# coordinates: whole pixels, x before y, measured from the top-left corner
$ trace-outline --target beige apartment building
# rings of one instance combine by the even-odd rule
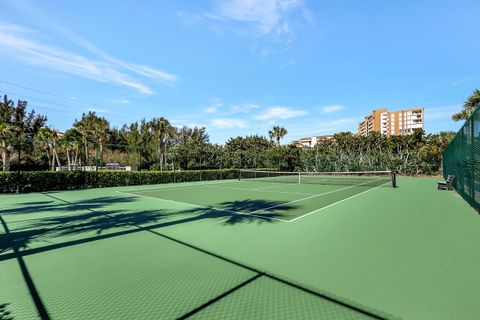
[[[372,111],[359,125],[358,134],[364,136],[371,132],[378,132],[387,135],[407,135],[412,133],[415,128],[424,129],[424,108],[419,108],[389,112],[386,108]]]
[[[321,136],[317,136],[298,139],[300,140],[292,141],[291,144],[293,145],[300,148],[309,147],[313,147],[317,144],[322,141],[325,141],[334,140],[334,139],[333,135],[325,135]]]

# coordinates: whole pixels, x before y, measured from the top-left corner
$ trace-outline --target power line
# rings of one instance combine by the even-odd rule
[[[112,109],[110,108],[106,108],[94,103],[79,99],[64,96],[54,93],[42,90],[37,89],[22,85],[6,81],[0,79],[0,85],[4,84],[20,88],[47,95],[75,102],[80,103],[87,105],[91,107],[96,107],[100,109]],[[16,93],[10,93],[12,94],[25,97],[29,99],[33,99],[39,101],[65,107],[69,107],[73,108],[78,109],[78,107],[70,106],[63,104],[58,103],[45,100],[39,98],[31,97]],[[143,118],[145,116],[121,110],[121,112],[137,117]],[[130,117],[122,117],[126,119]],[[5,90],[2,91],[6,92]]]
[[[95,105],[94,103],[70,97],[68,97],[49,92],[29,87],[21,85],[6,81],[0,79],[0,84],[2,83],[16,87],[40,93],[47,95],[53,96],[55,97],[64,99],[78,102],[89,105]]]
[[[46,103],[63,107],[69,108],[72,110],[67,110],[37,105],[35,106],[38,108],[56,111],[65,113],[78,114],[78,109],[84,110],[86,110],[75,106],[73,106],[59,103],[46,100],[17,93],[3,90],[3,92],[9,95],[20,96],[18,97],[26,98],[30,100],[44,102],[42,103]],[[108,114],[109,117],[114,117],[124,119],[131,119],[130,117],[113,114]]]

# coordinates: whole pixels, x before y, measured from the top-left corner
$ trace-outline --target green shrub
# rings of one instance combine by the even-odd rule
[[[18,186],[20,192],[34,192],[45,191],[109,187],[152,184],[163,184],[167,183],[230,179],[238,178],[238,170],[234,169],[225,169],[223,170],[203,170],[181,171],[101,171],[94,172],[78,171],[64,171],[60,172],[44,171],[0,172],[0,193],[12,193],[16,192]]]
[[[0,172],[0,193],[12,193],[16,191],[17,185],[16,180],[17,182],[17,177],[16,173],[12,172]]]

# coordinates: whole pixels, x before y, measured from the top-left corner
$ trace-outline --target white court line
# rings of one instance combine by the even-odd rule
[[[296,200],[291,201],[286,203],[280,204],[255,211],[250,214],[253,214],[259,212],[264,211],[278,207],[288,205],[292,203],[296,203],[297,202],[306,200],[325,195],[333,193],[361,185],[367,183],[375,182],[376,181],[384,179],[382,178],[372,181],[364,182],[360,184],[354,185],[339,189],[337,189],[327,192],[318,194],[308,197],[303,198]]]
[[[391,182],[387,182],[383,184],[371,189],[366,190],[362,192],[336,202],[321,208],[315,210],[298,217],[291,220],[289,220],[289,222],[293,222],[300,219],[312,214],[316,213],[323,210],[336,205],[343,202],[363,194],[376,189],[383,186],[388,183],[390,183]]]
[[[202,187],[213,185],[223,185],[235,183],[238,183],[238,181],[232,181],[230,182],[220,182],[203,184],[199,184],[191,186],[176,187],[176,186],[172,187],[168,187],[168,186],[149,189],[132,190],[128,190],[117,191],[121,193],[136,192],[140,192],[161,191],[169,191],[187,189]],[[208,181],[203,181],[204,182],[210,182]],[[198,181],[198,182],[202,182],[202,181]]]
[[[244,188],[226,187],[219,187],[215,186],[205,185],[205,187],[215,188],[220,189],[230,189],[234,190],[251,191],[259,191],[273,193],[287,194],[298,195],[315,195],[312,193],[305,193],[293,192],[279,191],[275,191],[259,189],[250,189]]]
[[[290,220],[286,220],[273,217],[269,217],[261,215],[256,215],[252,213],[242,212],[232,211],[234,210],[223,209],[212,207],[184,202],[173,200],[165,199],[154,197],[147,196],[134,193],[124,192],[120,191],[116,191],[116,192],[134,197],[134,196],[163,201],[181,204],[187,205],[195,207],[199,207],[206,208],[217,211],[221,211],[230,213],[238,215],[246,215],[269,220],[275,220],[285,222],[290,222]]]
[[[282,187],[289,185],[298,185],[298,183],[292,183],[284,184],[286,183],[282,183],[271,186],[263,187],[251,189],[249,189],[254,191],[259,190],[263,190],[269,188],[267,189]],[[240,182],[245,183],[249,183],[253,182],[258,183],[258,182],[262,182],[264,181],[256,180],[258,181],[240,180]],[[267,181],[267,183],[271,184],[272,182]]]
[[[263,187],[254,189],[252,190],[260,190],[271,189],[276,188],[289,186],[294,185],[298,186],[300,184],[296,183],[289,183],[287,184],[284,183],[280,184],[272,186]]]

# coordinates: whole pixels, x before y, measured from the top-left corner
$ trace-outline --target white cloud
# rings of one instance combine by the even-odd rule
[[[224,129],[241,128],[247,128],[247,123],[243,120],[239,119],[225,118],[216,118],[218,119],[214,119],[211,121],[211,125],[216,128]]]
[[[306,114],[306,112],[302,110],[287,108],[289,107],[270,107],[264,112],[254,117],[255,119],[260,120],[268,120],[281,119],[285,119],[302,116]]]
[[[153,79],[159,80],[171,85],[176,83],[179,78],[175,75],[149,66],[130,63],[126,62],[114,57],[73,32],[54,22],[50,24],[55,30],[63,35],[66,39],[95,54],[99,57],[112,64],[126,69],[137,74]]]
[[[100,59],[92,59],[63,49],[47,43],[42,43],[37,40],[39,37],[37,33],[35,39],[30,37],[35,32],[16,25],[0,24],[0,46],[3,54],[15,59],[19,59],[31,64],[59,71],[65,73],[95,80],[101,82],[106,82],[128,87],[146,95],[150,95],[154,93],[152,88],[140,81],[131,77],[127,72],[131,72],[145,77],[164,81],[170,84],[174,83],[178,80],[177,76],[153,68],[148,66],[132,64],[114,58],[82,39],[65,31],[68,35],[68,39],[97,54]]]
[[[358,124],[359,120],[358,118],[342,118],[329,121],[310,121],[306,123],[302,123],[301,126],[297,126],[291,129],[289,129],[289,133],[296,137],[309,136],[313,136],[321,134],[332,134],[337,132],[341,132],[348,131],[356,132],[356,128]]]
[[[109,111],[105,109],[87,108],[89,109],[86,109],[86,111],[90,111],[98,113],[109,113]]]
[[[210,114],[215,113],[218,111],[217,108],[212,106],[213,107],[209,107],[205,109],[205,112]]]
[[[232,114],[237,113],[247,113],[254,109],[255,109],[259,108],[259,106],[255,104],[249,103],[244,103],[246,104],[236,105],[231,108],[231,112]]]
[[[452,115],[461,111],[461,105],[454,105],[450,106],[436,107],[429,108],[425,108],[425,121],[428,122],[434,120],[450,120],[452,119]]]
[[[249,24],[259,33],[263,35],[270,34],[274,34],[278,35],[287,34],[292,32],[290,24],[291,15],[297,12],[307,12],[304,1],[300,0],[265,0],[261,1],[255,0],[223,0],[218,2],[214,14],[210,14],[208,18],[221,19],[225,19],[243,23]],[[304,14],[302,18],[306,19],[308,15]]]
[[[136,73],[153,79],[162,80],[170,84],[174,84],[178,81],[179,77],[173,74],[162,71],[148,66],[143,65],[129,64],[125,64],[123,63],[119,65],[121,65],[132,71]]]
[[[331,113],[343,110],[344,108],[344,106],[339,104],[334,104],[336,105],[331,105],[323,107],[322,109],[324,113]]]
[[[461,79],[454,81],[453,81],[449,84],[452,86],[458,86],[468,83],[471,79],[472,81],[472,77],[468,77],[466,78]]]
[[[109,100],[108,101],[108,102],[116,104],[129,104],[131,101],[127,99],[111,99]]]
[[[297,31],[306,24],[310,26],[314,26],[314,19],[313,15],[307,7],[305,0],[214,0],[215,4],[210,10],[202,12],[188,13],[181,11],[176,13],[177,17],[187,26],[199,23],[208,24],[208,27],[220,34],[232,34],[252,41],[250,51],[254,54],[258,54],[265,58],[270,55],[280,53],[288,49],[289,44],[293,42],[297,37]]]
[[[211,105],[204,110],[204,112],[210,114],[217,113],[219,110],[223,105],[223,101],[219,98],[213,98],[212,101]]]
[[[176,15],[185,25],[189,26],[194,24],[200,22],[204,21],[205,17],[204,15],[200,14],[196,14],[192,15],[187,13],[183,11],[178,11],[177,10]]]

